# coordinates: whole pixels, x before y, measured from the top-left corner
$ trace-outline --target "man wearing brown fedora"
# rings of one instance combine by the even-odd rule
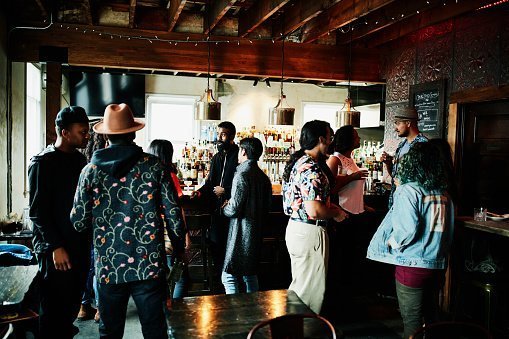
[[[420,120],[418,113],[414,107],[403,107],[396,112],[394,118],[395,131],[399,137],[405,138],[399,144],[393,157],[385,152],[382,153],[381,161],[385,163],[388,172],[392,179],[391,180],[392,185],[389,200],[389,209],[392,205],[393,197],[396,187],[394,179],[396,177],[398,169],[398,164],[403,156],[407,153],[414,144],[420,142],[427,142],[428,140],[419,130],[417,122]]]
[[[170,174],[157,157],[144,153],[140,147],[134,144],[135,132],[144,127],[144,122],[134,118],[130,108],[124,104],[113,104],[106,107],[103,121],[96,124],[93,128],[96,133],[107,135],[110,146],[94,152],[91,162],[82,171],[71,214],[71,220],[78,231],[92,228],[96,262],[96,274],[98,285],[100,320],[99,332],[101,338],[122,338],[124,329],[128,300],[131,295],[136,304],[144,338],[167,338],[166,323],[163,307],[166,299],[164,263],[165,259],[163,227],[167,228],[168,234],[177,253],[181,253],[184,247],[184,231],[182,215]]]

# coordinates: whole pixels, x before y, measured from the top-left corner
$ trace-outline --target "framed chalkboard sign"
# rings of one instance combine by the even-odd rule
[[[409,102],[411,107],[415,107],[420,118],[418,122],[419,130],[429,138],[443,138],[444,134],[443,128],[444,122],[445,89],[446,79],[421,84],[411,85]]]

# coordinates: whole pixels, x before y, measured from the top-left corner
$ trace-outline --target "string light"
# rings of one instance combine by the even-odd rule
[[[83,29],[82,34],[91,33],[95,33],[102,37],[102,35],[109,36],[111,40],[117,37],[120,39],[126,38],[128,40],[143,40],[147,41],[151,44],[153,44],[153,40],[160,42],[166,42],[170,45],[174,44],[176,46],[180,43],[193,43],[195,47],[202,43],[215,43],[215,45],[223,44],[236,43],[238,47],[242,40],[211,40],[207,35],[206,39],[191,39],[188,35],[185,40],[179,39],[161,39],[157,34],[152,37],[142,36],[135,36],[111,33],[106,31],[99,31],[95,29]],[[358,21],[349,25],[347,29],[340,27],[337,30],[344,34],[359,28],[360,25],[368,27],[369,23],[365,17],[362,22]],[[509,0],[498,0],[477,9],[479,10],[495,6],[508,2]],[[399,17],[391,17],[393,22],[412,15],[411,13],[407,14],[401,13]],[[274,44],[276,39],[272,37],[268,38],[262,38],[261,34],[258,34],[258,39],[254,39],[255,40],[269,40]],[[66,26],[65,29],[69,30],[73,27],[75,31],[81,31],[82,28]],[[381,20],[369,21],[374,23],[374,25],[379,25]],[[447,1],[443,0],[443,6],[447,6]],[[253,40],[253,39],[248,39],[249,43],[253,45]],[[418,9],[414,13],[419,14],[422,12]],[[325,33],[330,36],[331,30],[329,30]],[[65,27],[61,24],[57,25],[62,29]],[[426,0],[426,4],[430,5],[430,0]],[[283,36],[283,32],[279,32],[279,36]],[[455,3],[458,4],[459,0],[455,0]]]
[[[483,6],[477,9],[478,10],[480,10],[492,7],[508,2],[509,0],[499,0],[501,1],[497,1]]]

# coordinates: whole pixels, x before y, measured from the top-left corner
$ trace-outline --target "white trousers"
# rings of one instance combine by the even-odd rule
[[[325,290],[328,259],[328,248],[329,246],[327,232],[325,227],[295,221],[290,219],[286,231],[285,238],[291,261],[291,265],[292,281],[288,289],[293,290],[306,305],[313,311],[318,314],[321,309],[324,297]]]

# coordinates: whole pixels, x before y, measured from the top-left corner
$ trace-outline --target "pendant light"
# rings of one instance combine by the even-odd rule
[[[284,60],[284,44],[286,37],[283,37],[282,42],[282,47],[281,70],[281,74],[280,95],[279,100],[276,106],[270,109],[269,116],[269,125],[293,125],[294,119],[295,108],[290,108],[286,101],[286,97],[283,92]]]
[[[208,57],[207,80],[207,87],[204,94],[196,104],[195,116],[195,120],[221,120],[221,103],[216,100],[213,96],[212,89],[210,89],[210,28],[209,30],[207,38]]]
[[[339,128],[346,125],[352,125],[353,127],[360,128],[360,112],[354,108],[350,95],[351,91],[350,85],[351,77],[351,71],[352,69],[351,65],[352,51],[352,28],[350,25],[350,33],[349,52],[348,75],[348,92],[347,97],[343,106],[340,111],[337,112],[337,127]]]

